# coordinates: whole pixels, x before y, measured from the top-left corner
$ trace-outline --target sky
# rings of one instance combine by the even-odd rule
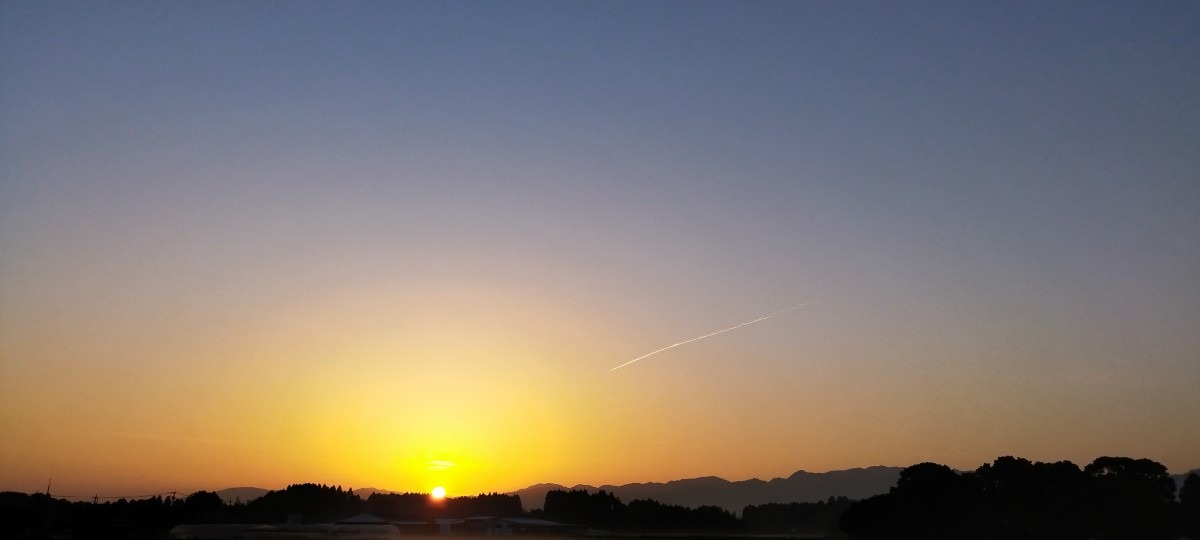
[[[1200,466],[1200,4],[1194,2],[11,2],[0,7],[0,489],[92,497],[309,482],[457,495],[514,490],[539,482],[617,484],[715,475],[731,480],[930,461],[970,470],[1003,455],[1085,464],[1104,454],[1151,458],[1179,473]],[[611,369],[657,349],[804,304],[801,308]]]

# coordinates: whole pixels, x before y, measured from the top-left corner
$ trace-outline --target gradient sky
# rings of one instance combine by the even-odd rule
[[[1002,455],[1086,463],[1101,455],[1148,457],[1179,473],[1200,463],[1200,2],[5,2],[0,13],[0,490],[40,491],[52,476],[56,493],[100,496],[313,482],[421,492],[443,484],[452,495],[519,488],[535,483],[621,483],[716,475],[735,480],[874,465],[934,461],[969,470]],[[806,307],[608,371],[655,349],[804,303]]]

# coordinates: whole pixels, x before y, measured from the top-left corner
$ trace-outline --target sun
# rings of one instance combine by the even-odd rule
[[[431,496],[435,499],[441,499],[445,498],[446,494],[445,488],[441,486],[438,486],[433,488],[431,492]]]

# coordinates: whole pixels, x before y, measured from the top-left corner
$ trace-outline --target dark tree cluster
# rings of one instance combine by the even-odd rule
[[[305,523],[326,523],[368,511],[393,521],[425,521],[438,517],[465,517],[479,515],[519,516],[523,514],[519,497],[515,495],[489,494],[432,501],[427,494],[375,494],[365,501],[349,490],[339,487],[308,483],[291,485],[282,490],[272,491],[247,503],[225,504],[217,493],[200,491],[183,498],[162,497],[99,503],[88,501],[72,502],[39,494],[0,492],[0,538],[128,539],[132,540],[165,538],[170,528],[180,524],[216,523],[284,523],[291,517],[298,517]]]
[[[45,538],[49,537],[91,539],[147,539],[164,537],[169,529],[179,523],[213,522],[221,519],[227,509],[215,493],[197,492],[185,498],[165,497],[157,496],[143,499],[108,501],[101,503],[56,499],[44,494],[28,494],[12,492],[0,492],[0,538]]]
[[[602,490],[594,493],[583,490],[553,490],[546,494],[542,512],[547,519],[568,523],[609,528],[620,526],[623,516],[624,504],[613,494]]]
[[[614,495],[603,490],[593,493],[583,490],[555,490],[547,493],[543,510],[534,514],[547,519],[566,523],[617,530],[689,532],[693,531],[710,532],[739,530],[741,525],[735,514],[715,506],[702,506],[695,508],[664,504],[653,500],[634,500],[627,505]]]
[[[443,501],[445,506],[445,515],[466,517],[471,516],[519,516],[524,514],[520,497],[514,494],[489,493],[476,496],[471,496],[448,498]]]
[[[392,494],[375,493],[366,498],[366,512],[391,521],[415,521],[428,519],[431,513],[429,497],[427,495],[415,493]]]
[[[694,508],[665,504],[649,499],[632,500],[625,508],[623,526],[632,530],[685,532],[690,531],[732,531],[740,528],[740,524],[734,514],[717,506],[705,505]]]
[[[267,523],[278,523],[285,522],[289,516],[298,515],[306,522],[313,523],[327,522],[364,512],[365,502],[350,490],[343,490],[340,485],[336,487],[310,483],[290,485],[282,490],[272,491],[244,505],[233,505],[229,510],[230,517],[241,517],[232,522]]]
[[[442,517],[499,516],[518,516],[524,514],[519,496],[495,493],[464,497],[447,498],[439,501],[430,499],[428,495],[415,493],[395,494],[375,493],[366,500],[366,512],[393,521],[425,521]]]
[[[925,463],[905,469],[891,492],[851,504],[840,520],[841,528],[853,539],[959,539],[1000,540],[1004,539],[1057,540],[1166,540],[1186,531],[1187,509],[1193,496],[1181,492],[1182,504],[1175,501],[1175,484],[1164,466],[1151,460],[1120,457],[1101,457],[1082,469],[1070,462],[1036,463],[1021,458],[1002,457],[971,472],[959,473],[941,464]]]
[[[831,497],[827,500],[811,503],[772,503],[760,505],[750,505],[745,507],[742,514],[742,521],[747,532],[758,534],[772,533],[776,534],[783,533],[806,536],[824,536],[837,535],[840,531],[838,524],[841,514],[854,502],[846,497]]]
[[[1179,491],[1180,510],[1181,518],[1180,523],[1181,531],[1187,538],[1200,539],[1200,476],[1194,473],[1187,476]]]

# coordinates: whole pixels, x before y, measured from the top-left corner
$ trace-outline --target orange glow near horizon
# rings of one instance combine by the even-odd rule
[[[1200,164],[1195,51],[1200,2],[1113,3],[1081,20],[1072,9],[957,2],[927,26],[922,5],[880,9],[853,2],[780,2],[738,11],[735,25],[725,4],[690,3],[688,18],[642,3],[481,4],[469,20],[453,2],[313,3],[300,10],[273,2],[176,3],[13,2],[0,19],[0,491],[54,491],[86,498],[311,483],[425,494],[436,486],[455,496],[514,491],[537,483],[611,485],[713,476],[734,480],[931,461],[970,470],[1004,455],[1085,464],[1102,455],[1155,459],[1176,473],[1200,466],[1200,331]]]
[[[792,351],[792,355],[825,368],[817,372],[791,363],[769,374],[747,372],[721,362],[724,340],[608,374],[622,348],[602,337],[620,332],[603,330],[584,343],[568,327],[604,328],[605,319],[558,324],[533,310],[513,309],[508,319],[483,314],[442,328],[414,323],[412,336],[398,339],[353,313],[404,320],[404,313],[389,313],[369,303],[331,303],[328,308],[298,315],[223,362],[224,373],[200,371],[174,388],[180,395],[196,395],[204,407],[191,408],[171,395],[152,408],[133,398],[87,403],[71,394],[28,412],[31,426],[73,426],[69,429],[17,429],[0,452],[0,463],[24,465],[3,468],[6,488],[40,491],[50,475],[59,491],[118,495],[250,485],[274,490],[302,481],[420,493],[435,485],[457,495],[512,491],[545,481],[564,485],[645,482],[713,475],[732,480],[786,476],[800,468],[815,472],[873,465],[907,465],[932,459],[960,468],[974,468],[1006,452],[1043,460],[1070,459],[1084,464],[1100,454],[1085,440],[1026,445],[1033,450],[1007,452],[985,437],[965,442],[944,437],[960,424],[991,412],[979,408],[991,391],[979,382],[963,379],[955,392],[927,395],[892,382],[913,378],[898,367],[885,366],[863,379],[850,362],[821,364],[821,357],[850,355],[852,340],[832,340],[824,349]],[[1032,404],[999,402],[993,406],[1029,421],[992,424],[998,430],[1030,434],[1053,429],[1054,416],[1035,417]],[[111,391],[145,395],[158,380],[173,380],[150,367],[145,381],[120,380],[95,371]],[[1,397],[9,404],[38,402],[38,395],[20,389]],[[318,338],[304,337],[323,318],[341,321]],[[1108,454],[1141,456],[1138,447],[1109,445]],[[931,415],[945,400],[958,405],[954,415]],[[542,329],[536,339],[515,339],[527,328]],[[854,397],[841,390],[856,384],[869,390]],[[725,404],[718,410],[699,405],[720,398]],[[1170,429],[1146,433],[1169,441]],[[115,352],[104,360],[112,365],[125,361]],[[875,436],[894,442],[889,445],[870,444]],[[191,353],[190,362],[203,362],[202,353]],[[684,361],[700,369],[678,371]],[[120,482],[103,471],[121,471]],[[853,353],[869,359],[870,348]]]

